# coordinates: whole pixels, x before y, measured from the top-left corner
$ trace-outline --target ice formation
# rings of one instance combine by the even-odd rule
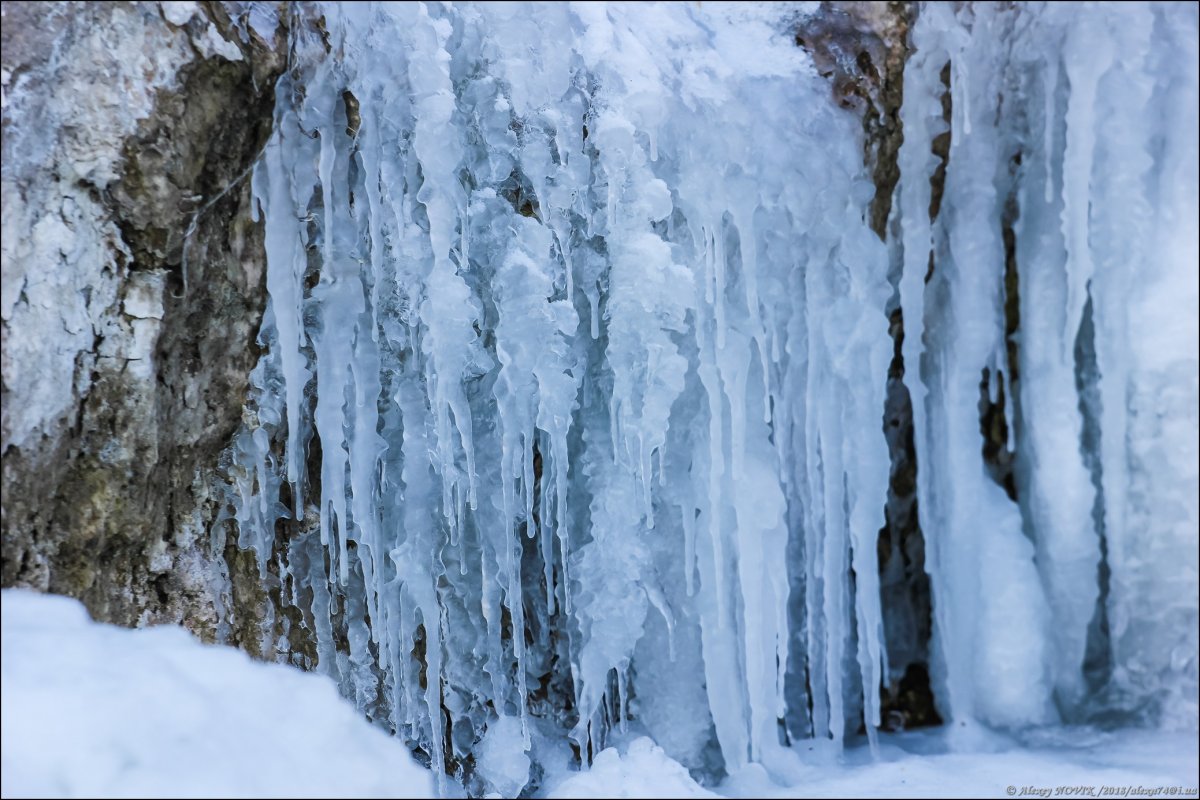
[[[902,170],[885,246],[864,221],[875,189],[864,163],[860,120],[830,100],[829,87],[788,33],[788,23],[814,9],[581,4],[326,4],[321,26],[293,25],[292,66],[277,88],[276,130],[252,178],[267,235],[269,302],[253,399],[232,456],[236,534],[297,613],[270,620],[262,635],[269,650],[294,617],[316,634],[315,668],[333,676],[358,706],[460,778],[468,754],[488,787],[524,783],[512,769],[555,759],[567,735],[583,762],[631,719],[694,774],[712,776],[776,759],[796,737],[876,736],[886,664],[876,548],[888,489],[889,460],[881,419],[889,360],[888,311],[903,310],[905,383],[913,398],[920,516],[934,592],[933,688],[943,715],[969,726],[1021,727],[1143,708],[1149,700],[1194,726],[1197,678],[1197,16],[1195,7],[922,6],[910,34],[913,53],[904,78]],[[1013,465],[1009,493],[989,472],[980,431],[982,407],[1000,409]],[[951,133],[943,179],[932,142]]]
[[[904,342],[908,386],[913,395],[921,521],[927,539],[945,696],[956,717],[1014,726],[1160,703],[1164,715],[1193,727],[1197,708],[1197,335],[1197,8],[1183,5],[1096,6],[1081,14],[1055,3],[1004,10],[982,3],[958,15],[940,4],[924,5],[911,39],[915,54],[906,69],[898,222],[903,236],[902,308],[910,326]],[[1017,502],[1011,502],[981,467],[978,406],[1008,397],[1004,405]],[[939,216],[929,220],[931,138],[948,130],[952,139]],[[949,65],[950,119],[944,119],[938,73]]]

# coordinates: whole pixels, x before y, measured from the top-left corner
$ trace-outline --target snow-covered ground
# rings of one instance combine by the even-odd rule
[[[2,598],[0,793],[5,797],[190,796],[313,796],[430,797],[435,790],[432,774],[415,762],[403,744],[364,720],[327,679],[283,665],[261,664],[233,648],[203,645],[183,629],[168,627],[131,630],[93,623],[77,600],[5,589]]]
[[[943,733],[885,736],[877,760],[865,748],[819,753],[804,746],[795,753],[795,760],[764,767],[753,763],[711,791],[701,786],[649,739],[642,737],[599,754],[591,771],[562,777],[549,783],[542,795],[553,798],[727,797],[754,798],[777,797],[1000,797],[1159,796],[1196,797],[1198,736],[1193,732],[1124,731],[1108,734],[1086,729],[1054,729],[1026,742],[981,739],[957,752],[948,747]]]
[[[9,589],[3,592],[2,715],[2,792],[4,796],[334,796],[431,797],[437,793],[432,774],[414,762],[404,746],[361,718],[328,679],[279,665],[260,664],[232,648],[203,645],[182,629],[163,627],[132,631],[91,622],[81,604],[66,598]],[[951,745],[943,733],[885,736],[876,760],[865,747],[821,752],[810,742],[768,767],[751,765],[711,791],[699,785],[647,737],[634,736],[600,753],[589,772],[549,774],[539,794],[548,797],[831,797],[854,796],[971,797],[1030,796],[1030,789],[1054,791],[1063,787],[1141,787],[1141,796],[1186,796],[1197,787],[1197,733],[1137,732],[1102,733],[1086,729],[1060,729],[1015,742],[988,735]],[[448,784],[444,793],[461,796],[461,788]]]

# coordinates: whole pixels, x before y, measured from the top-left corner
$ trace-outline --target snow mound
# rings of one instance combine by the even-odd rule
[[[539,796],[550,798],[697,798],[880,797],[951,798],[955,797],[1056,796],[1080,796],[1106,788],[1125,796],[1196,796],[1197,744],[1196,734],[1148,730],[1103,731],[1086,727],[1051,727],[1016,738],[984,734],[968,740],[941,730],[881,736],[877,758],[865,747],[840,748],[817,742],[773,759],[769,766],[750,763],[725,779],[713,792],[695,783],[686,769],[645,736],[624,746],[607,748],[597,756],[591,769],[547,781]]]
[[[436,794],[432,774],[417,764],[403,745],[361,718],[338,694],[331,680],[281,665],[258,663],[233,648],[204,645],[183,629],[170,627],[130,630],[92,622],[77,600],[6,589],[2,594],[2,616],[0,793],[5,796],[128,797],[313,796],[429,797]]]
[[[1197,742],[1195,734],[1147,730],[1102,731],[1081,726],[1046,728],[1015,739],[1000,735],[956,736],[944,730],[880,736],[879,757],[872,758],[868,748],[849,748],[842,755],[828,748],[802,750],[795,762],[773,776],[759,764],[750,764],[718,786],[721,796],[736,798],[840,797],[941,798],[1051,797],[1072,796],[1196,796]]]
[[[606,748],[595,757],[591,769],[574,774],[546,791],[544,796],[556,798],[640,798],[661,797],[684,798],[715,798],[720,796],[705,789],[693,780],[686,769],[645,736],[631,742],[623,755],[616,747]]]

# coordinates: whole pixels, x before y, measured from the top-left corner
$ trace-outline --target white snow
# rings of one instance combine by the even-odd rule
[[[682,765],[672,759],[648,737],[639,737],[623,748],[608,747],[596,756],[591,768],[547,785],[542,796],[557,798],[630,798],[654,797],[691,798],[715,798],[720,796],[696,783]]]
[[[917,798],[1090,796],[1101,796],[1102,786],[1126,791],[1125,797],[1197,796],[1198,742],[1195,734],[1180,735],[1151,731],[1107,733],[1084,727],[1025,734],[1023,741],[997,736],[988,737],[966,750],[950,747],[942,732],[882,735],[877,759],[864,746],[843,751],[810,743],[797,747],[794,756],[769,766],[752,763],[714,788],[703,788],[647,737],[640,737],[598,753],[591,770],[549,778],[539,796],[550,798],[623,798],[910,797]],[[1063,792],[1069,787],[1082,787],[1076,793]]]
[[[2,655],[0,659],[0,726],[3,746],[0,756],[0,790],[5,797],[216,797],[235,796],[318,797],[323,796],[432,797],[435,790],[432,773],[417,764],[402,743],[363,719],[327,678],[303,673],[292,667],[254,662],[240,650],[202,644],[182,628],[166,627],[131,630],[93,623],[77,600],[19,590],[2,591]]]

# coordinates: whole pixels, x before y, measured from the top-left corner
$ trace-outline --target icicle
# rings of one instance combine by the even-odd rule
[[[284,142],[274,138],[268,145],[254,176],[254,191],[264,212],[266,233],[265,244],[268,262],[267,285],[277,337],[277,354],[281,363],[287,418],[286,477],[292,487],[294,518],[303,516],[300,464],[303,458],[301,439],[301,404],[304,388],[310,377],[302,350],[305,340],[302,313],[303,231],[300,225],[305,212],[295,201],[297,192],[284,169]],[[282,111],[287,116],[282,125],[294,139],[295,118],[290,112]],[[280,87],[279,95],[285,94],[285,87]]]
[[[1055,195],[1053,166],[1056,160],[1051,155],[1055,153],[1055,130],[1058,118],[1057,101],[1059,70],[1059,62],[1057,58],[1052,58],[1047,62],[1042,83],[1042,89],[1044,96],[1044,110],[1042,156],[1044,163],[1044,202],[1048,205],[1052,203]]]
[[[1087,287],[1094,273],[1094,265],[1089,241],[1089,193],[1095,146],[1094,118],[1099,79],[1112,61],[1111,44],[1106,34],[1097,28],[1096,19],[1084,17],[1070,30],[1065,43],[1063,57],[1066,73],[1070,86],[1066,116],[1066,144],[1063,163],[1063,194],[1062,227],[1067,253],[1068,295],[1064,334],[1064,347],[1073,348],[1073,335],[1078,331],[1086,299]]]
[[[680,506],[682,527],[684,532],[684,570],[686,593],[688,597],[692,597],[695,593],[696,529],[696,511],[690,502]]]
[[[669,658],[671,662],[675,662],[675,617],[661,588],[651,583],[643,583],[642,586],[649,601],[661,615],[668,631],[668,646]]]
[[[554,578],[554,534],[552,530],[555,524],[551,515],[552,494],[549,490],[552,472],[550,468],[555,466],[552,447],[542,455],[542,474],[539,486],[539,529],[537,533],[540,541],[547,603],[546,608],[547,620],[554,613],[556,593]]]

